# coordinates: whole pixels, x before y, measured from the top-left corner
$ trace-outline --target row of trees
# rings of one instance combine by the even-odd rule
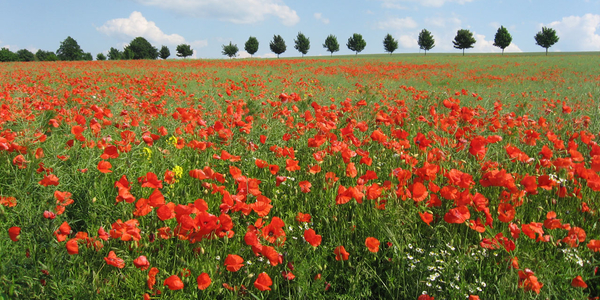
[[[11,61],[52,61],[61,60],[65,61],[88,60],[93,60],[91,53],[83,51],[76,41],[69,36],[62,42],[56,53],[50,51],[38,50],[35,54],[25,48],[14,53],[5,47],[0,50],[0,62]],[[103,53],[97,54],[96,60],[145,59],[155,59],[159,58],[166,59],[171,55],[168,47],[163,45],[160,50],[153,46],[144,37],[136,37],[122,50],[111,47],[106,57]],[[557,43],[559,39],[554,29],[544,27],[534,37],[536,44],[546,49],[546,56],[550,47]],[[466,29],[459,29],[453,41],[454,48],[463,50],[472,48],[476,41],[471,31]],[[436,46],[432,33],[424,28],[418,35],[418,45],[425,54]],[[496,32],[494,40],[494,46],[501,48],[503,52],[512,42],[512,37],[506,28],[502,26]],[[346,47],[357,54],[365,49],[366,43],[361,34],[355,33],[347,40]],[[294,41],[294,48],[304,56],[310,49],[310,39],[300,32]],[[287,50],[286,43],[280,35],[275,35],[269,45],[272,52],[278,56]],[[328,35],[322,47],[332,54],[340,50],[340,46],[335,35]],[[391,54],[398,49],[398,41],[388,34],[383,39],[384,50]],[[252,56],[258,51],[259,43],[255,37],[250,37],[244,46],[244,50]],[[189,44],[179,44],[176,49],[176,55],[183,58],[193,55],[193,50]],[[237,55],[239,49],[236,44],[222,45],[222,54],[231,58]]]

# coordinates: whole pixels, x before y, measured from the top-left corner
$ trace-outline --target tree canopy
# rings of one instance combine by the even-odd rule
[[[559,37],[556,35],[556,31],[555,30],[551,28],[543,27],[541,31],[537,33],[534,37],[536,42],[536,45],[538,45],[546,49],[546,56],[548,53],[548,48],[549,48],[559,41]]]
[[[111,60],[118,60],[122,58],[123,54],[122,52],[117,49],[113,47],[111,47],[108,53],[108,59]]]
[[[68,36],[65,40],[61,42],[59,49],[56,52],[58,59],[62,61],[72,61],[83,60],[84,52],[78,44],[76,40]]]
[[[335,35],[329,35],[326,39],[324,45],[323,43],[323,47],[327,49],[327,51],[331,53],[331,57],[333,53],[339,51],[339,44]]]
[[[355,51],[356,55],[363,50],[366,46],[366,42],[363,38],[361,34],[354,33],[353,36],[348,39],[347,46],[351,51]]]
[[[418,40],[418,44],[420,48],[420,49],[424,50],[425,56],[427,52],[428,51],[435,47],[435,41],[432,35],[428,30],[424,29],[419,33]]]
[[[286,45],[284,39],[279,35],[274,35],[273,39],[270,43],[270,48],[273,53],[277,54],[278,59],[280,57],[278,56],[286,51]]]
[[[158,50],[148,42],[145,38],[141,37],[137,37],[131,41],[129,45],[123,51],[127,53],[128,49],[133,53],[133,57],[128,59],[157,59],[158,55]]]
[[[461,29],[456,32],[458,33],[457,34],[453,42],[454,46],[454,48],[463,50],[463,57],[464,55],[464,50],[469,48],[473,48],[473,46],[476,42],[475,38],[473,37],[473,33],[469,30],[465,29]]]
[[[51,51],[45,51],[40,49],[35,53],[35,57],[36,57],[38,61],[54,61],[58,60],[58,59],[55,53]]]
[[[383,40],[384,50],[392,55],[394,51],[398,49],[398,41],[393,38],[391,34],[388,33]]]
[[[254,37],[250,36],[248,40],[246,42],[244,47],[245,51],[249,53],[252,56],[257,52],[259,47],[259,43],[255,36]]]
[[[170,51],[168,47],[164,45],[163,44],[159,52],[159,57],[164,60],[165,59],[167,59],[170,55]]]
[[[306,55],[308,51],[310,48],[310,43],[309,39],[305,35],[300,32],[299,32],[295,41],[295,45],[294,48],[299,51],[302,55],[302,56]]]
[[[512,37],[508,31],[507,29],[502,26],[496,32],[493,45],[502,49],[502,55],[504,52],[505,48],[506,48],[510,45],[512,41]]]
[[[30,51],[26,49],[21,49],[16,52],[19,61],[29,62],[30,61],[34,61],[35,59],[35,55]]]
[[[96,60],[101,61],[102,61],[106,60],[106,56],[102,53],[98,53],[96,56]]]
[[[231,40],[229,44],[230,45],[222,45],[222,54],[227,56],[230,58],[234,57],[237,53],[239,50],[237,44],[232,44]]]
[[[4,48],[0,49],[0,62],[9,62],[16,61],[18,60],[18,56],[7,48]]]
[[[189,56],[193,55],[193,50],[192,50],[190,45],[188,44],[181,44],[177,46],[176,51],[177,53],[175,54],[179,57],[181,57],[185,58]]]

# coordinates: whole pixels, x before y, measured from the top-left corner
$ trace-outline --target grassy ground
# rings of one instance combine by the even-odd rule
[[[6,299],[99,299],[267,298],[416,299],[424,294],[440,299],[457,299],[478,296],[482,299],[582,299],[600,296],[598,229],[600,149],[596,144],[599,135],[600,57],[588,53],[514,54],[499,55],[430,53],[281,59],[5,63],[0,66],[0,252],[0,297]],[[229,264],[232,255],[243,258],[239,269]],[[588,287],[578,287],[577,275]],[[350,256],[340,254],[341,245]]]

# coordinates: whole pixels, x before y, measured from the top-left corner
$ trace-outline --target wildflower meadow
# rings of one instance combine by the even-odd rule
[[[3,63],[0,67],[0,299],[206,299],[227,298],[260,299],[597,299],[600,295],[600,144],[600,57],[595,53],[531,53],[495,55],[376,55],[286,59],[166,60]]]

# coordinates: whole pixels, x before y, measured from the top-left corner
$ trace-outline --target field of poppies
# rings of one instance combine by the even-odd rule
[[[330,298],[347,299],[584,299],[600,297],[600,121],[600,56],[591,54],[500,55],[409,55],[290,59],[133,61],[0,63],[0,299],[189,299],[193,298],[304,299]]]

